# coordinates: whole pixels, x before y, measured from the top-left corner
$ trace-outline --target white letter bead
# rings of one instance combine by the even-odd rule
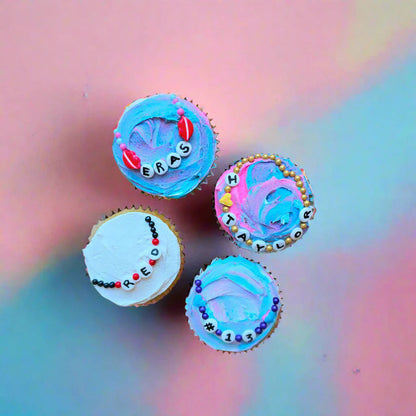
[[[241,228],[239,228],[237,232],[235,234],[235,238],[236,240],[241,242],[245,242],[250,238],[250,234],[248,230]]]
[[[234,186],[238,185],[239,181],[239,177],[238,174],[234,173],[228,173],[225,178],[225,182],[230,186]]]
[[[149,278],[153,270],[152,266],[147,263],[142,261],[142,262],[139,263],[138,268],[138,273],[140,277],[141,278],[145,278],[143,279]]]
[[[236,221],[236,216],[232,213],[229,212],[222,215],[222,217],[221,217],[224,224],[225,225],[229,227],[235,225]]]
[[[181,164],[181,156],[177,153],[170,153],[167,157],[167,163],[170,168],[174,169],[178,168]]]
[[[126,279],[122,282],[121,287],[126,291],[130,291],[135,288],[135,283],[129,280],[130,279]]]
[[[279,251],[283,250],[286,246],[285,240],[281,239],[276,241],[272,244],[274,250]]]
[[[152,178],[154,175],[154,171],[153,167],[149,164],[142,164],[140,169],[141,175],[147,178]]]
[[[155,247],[150,251],[149,255],[149,258],[153,260],[158,260],[161,256],[161,251],[156,247]]]
[[[226,330],[222,332],[221,338],[224,342],[229,343],[233,342],[235,339],[235,333],[231,330]]]
[[[210,318],[206,320],[203,320],[203,326],[206,331],[210,333],[214,333],[218,327],[218,324],[216,320],[212,318]]]
[[[290,236],[292,240],[297,240],[301,238],[303,234],[303,230],[301,228],[297,227],[291,232]]]
[[[177,144],[176,148],[176,152],[182,157],[186,157],[189,156],[192,150],[192,147],[190,143],[185,141],[181,141]]]
[[[257,240],[253,242],[253,245],[252,245],[255,251],[258,252],[264,251],[266,247],[266,243],[262,240]]]
[[[307,207],[306,207],[302,209],[299,214],[299,218],[301,222],[307,222],[311,219],[313,211],[313,208]]]
[[[153,165],[154,172],[159,175],[163,175],[167,173],[168,169],[168,167],[167,162],[162,159],[158,159],[160,160],[156,160]]]
[[[252,342],[256,338],[256,334],[254,330],[245,330],[242,335],[243,341],[249,343],[247,342]]]

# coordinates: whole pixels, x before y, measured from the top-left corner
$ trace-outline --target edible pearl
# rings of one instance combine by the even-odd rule
[[[279,168],[282,172],[285,171],[286,168],[284,164],[281,164],[279,167]]]
[[[307,196],[306,195],[302,195],[302,197],[301,197],[303,201],[306,201],[307,200]]]
[[[243,165],[244,164],[248,162],[248,158],[243,158],[242,161]]]
[[[309,201],[305,201],[304,204],[305,207],[309,207],[310,203]]]
[[[268,157],[272,160],[275,160],[276,156],[273,154],[272,154]]]
[[[262,156],[258,153],[259,154],[255,154],[255,158],[257,159],[261,157]]]
[[[238,173],[237,174],[241,171],[240,170],[237,166],[235,169],[234,167],[234,171],[233,169],[234,173]]]
[[[289,171],[288,170],[284,170],[283,173],[284,176],[287,177],[289,176]]]
[[[267,253],[268,252],[272,252],[273,250],[273,249],[272,245],[267,245],[266,248]]]
[[[300,228],[305,229],[307,228],[307,224],[305,223],[301,223],[300,226]]]
[[[229,207],[225,206],[223,206],[223,212],[224,212],[228,213],[229,211]]]
[[[281,161],[280,159],[276,159],[275,163],[276,163],[277,166],[280,166],[282,162]]]
[[[267,159],[269,157],[268,154],[263,154],[263,159]]]
[[[297,181],[296,183],[297,187],[302,187],[303,186],[303,182],[301,181]]]
[[[235,233],[238,231],[238,227],[235,225],[234,224],[231,228],[231,230],[234,234]]]
[[[306,192],[306,188],[302,187],[301,189],[300,187],[300,192],[303,194],[307,193]]]
[[[296,182],[301,180],[301,177],[298,175],[297,174],[294,178],[294,179]]]
[[[293,177],[295,176],[295,172],[294,171],[290,171],[290,176]]]
[[[238,168],[241,168],[242,166],[242,162],[238,162],[237,165]]]
[[[251,163],[252,162],[254,161],[254,156],[249,156],[248,159]]]
[[[249,238],[246,242],[247,245],[251,246],[253,243],[254,242],[250,239]]]
[[[288,245],[292,243],[292,239],[289,237],[285,239],[285,243]]]
[[[231,187],[230,186],[226,186],[224,189],[224,190],[226,193],[230,193],[231,191]]]

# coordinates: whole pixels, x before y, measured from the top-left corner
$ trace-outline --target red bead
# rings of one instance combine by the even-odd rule
[[[152,266],[156,264],[156,261],[152,259],[150,259],[149,262],[150,265]]]
[[[152,240],[152,244],[156,246],[157,245],[159,244],[159,240],[156,238]]]
[[[185,141],[189,141],[193,133],[193,125],[191,121],[183,115],[178,122],[178,128],[180,137],[182,137]]]
[[[139,274],[138,273],[134,273],[132,277],[133,277],[134,280],[138,280],[139,278]]]
[[[136,152],[126,149],[124,150],[123,151],[123,161],[126,166],[127,167],[131,169],[140,169],[140,158],[134,153]]]
[[[120,283],[119,281],[115,283],[115,287],[120,288],[121,286],[121,281]]]

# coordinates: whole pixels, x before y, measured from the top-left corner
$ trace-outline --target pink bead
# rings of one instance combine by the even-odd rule
[[[178,98],[174,98],[172,101],[173,104],[177,103],[179,100]]]
[[[122,137],[121,136],[121,133],[117,132],[116,134],[115,132],[115,137],[118,138]]]
[[[121,144],[120,147],[121,150],[124,150],[128,147],[124,144]]]
[[[177,114],[181,116],[184,115],[184,110],[181,108],[180,107],[177,111]]]

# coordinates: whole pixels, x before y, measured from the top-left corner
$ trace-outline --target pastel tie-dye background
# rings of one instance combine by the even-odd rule
[[[414,0],[168,1],[8,1],[1,2],[1,101],[2,151],[0,157],[2,216],[1,224],[0,337],[0,415],[99,415],[182,416],[194,415],[373,416],[410,416],[415,414],[416,354],[415,316],[416,310],[416,178],[414,172],[416,124],[416,4]],[[241,356],[217,354],[198,342],[189,329],[182,310],[189,283],[200,266],[215,257],[241,252],[221,235],[212,214],[212,191],[215,180],[230,161],[253,152],[277,152],[291,157],[306,169],[315,193],[318,213],[306,237],[289,250],[272,256],[255,256],[279,277],[286,309],[277,333],[260,348]],[[174,92],[191,97],[213,116],[221,141],[220,164],[208,186],[181,201],[160,201],[136,192],[118,170],[111,153],[112,131],[125,105],[139,97],[157,92]],[[135,203],[157,207],[172,218],[182,232],[186,249],[186,268],[180,282],[165,300],[148,308],[119,308],[98,296],[86,278],[81,251],[93,223],[106,212]]]

